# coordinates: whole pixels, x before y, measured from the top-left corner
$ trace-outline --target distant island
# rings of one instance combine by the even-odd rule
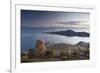
[[[89,33],[85,32],[76,32],[72,30],[65,30],[67,31],[62,31],[50,32],[45,32],[43,33],[54,34],[67,36],[72,36],[85,37],[89,37]]]

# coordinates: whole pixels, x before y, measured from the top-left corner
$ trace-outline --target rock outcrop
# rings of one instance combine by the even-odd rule
[[[72,60],[85,59],[89,59],[90,54],[89,51],[90,51],[89,47],[89,43],[83,42],[81,41],[74,45],[73,44],[63,43],[47,43],[47,44],[43,41],[45,40],[37,40],[36,43],[36,47],[32,49],[29,49],[28,54],[29,59],[32,58],[34,59],[35,57],[37,61],[38,58],[39,60],[43,59],[47,60],[45,59],[50,60],[50,59],[53,60]]]
[[[36,51],[38,55],[45,55],[46,49],[45,48],[45,44],[44,40],[37,40],[36,43]]]

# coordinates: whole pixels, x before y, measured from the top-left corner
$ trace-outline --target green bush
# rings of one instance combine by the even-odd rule
[[[60,56],[62,60],[67,60],[69,56],[68,50],[61,50]]]
[[[46,57],[49,58],[53,58],[55,53],[56,52],[52,49],[50,49],[46,51]]]

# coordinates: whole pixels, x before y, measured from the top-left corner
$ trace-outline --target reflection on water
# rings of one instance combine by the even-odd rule
[[[49,42],[60,43],[66,43],[75,44],[80,41],[89,42],[89,37],[76,37],[78,36],[72,37],[65,36],[53,34],[46,34],[42,32],[44,32],[59,31],[66,30],[70,30],[68,29],[80,32],[82,31],[89,32],[89,29],[83,28],[85,29],[76,28],[78,29],[74,28],[76,29],[70,28],[65,29],[67,28],[38,28],[28,29],[24,28],[26,29],[22,29],[21,36],[21,47],[22,51],[26,51],[31,48],[34,48],[35,46],[35,44],[36,40],[40,39],[44,39],[45,42]]]

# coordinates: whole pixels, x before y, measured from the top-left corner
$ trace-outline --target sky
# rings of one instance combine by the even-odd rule
[[[24,27],[89,27],[89,13],[75,12],[67,12],[53,11],[43,11],[29,10],[21,10],[21,26]]]

